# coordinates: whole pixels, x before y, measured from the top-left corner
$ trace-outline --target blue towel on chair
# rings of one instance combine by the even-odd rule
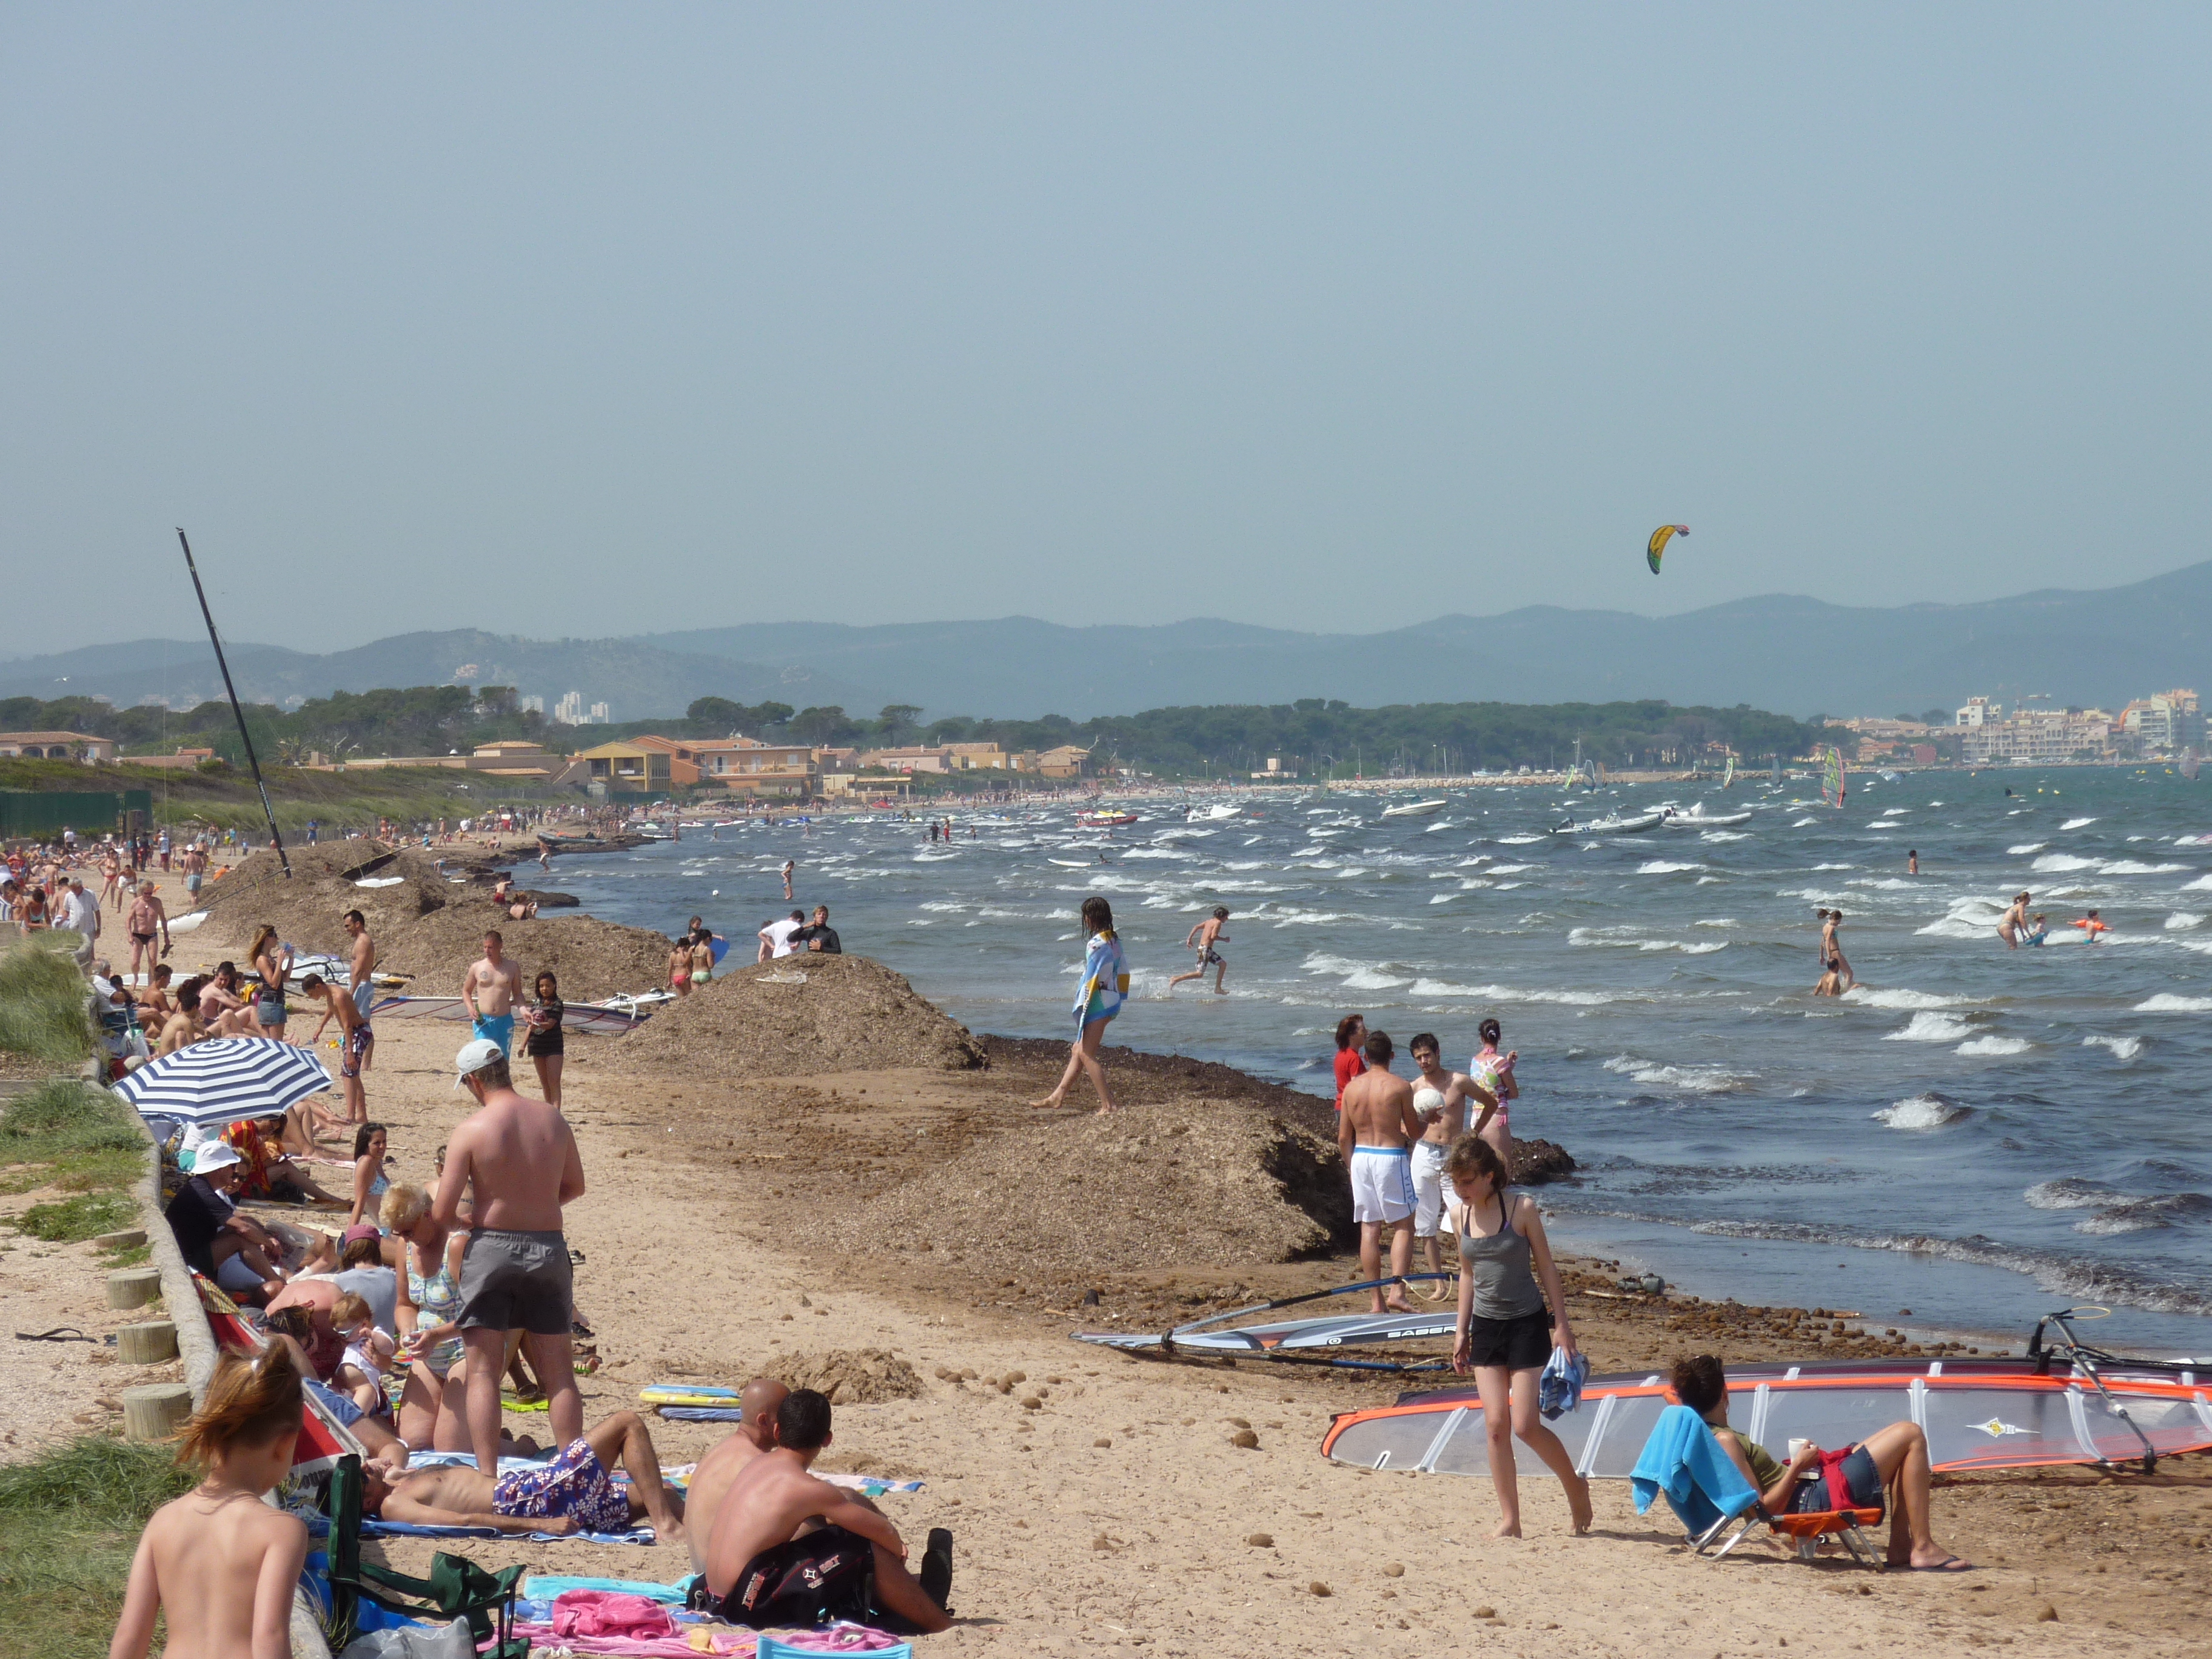
[[[1723,1519],[1737,1516],[1754,1504],[1759,1498],[1721,1446],[1710,1426],[1690,1407],[1674,1404],[1662,1413],[1632,1470],[1632,1485],[1637,1512],[1647,1513],[1655,1498],[1663,1493],[1674,1513],[1693,1537],[1700,1536]]]

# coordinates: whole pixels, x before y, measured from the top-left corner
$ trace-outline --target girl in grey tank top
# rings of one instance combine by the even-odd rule
[[[1511,1188],[1498,1188],[1493,1196],[1502,1212],[1499,1230],[1486,1236],[1473,1231],[1477,1209],[1488,1210],[1488,1203],[1470,1204],[1462,1209],[1459,1248],[1463,1267],[1473,1289],[1471,1313],[1476,1317],[1500,1321],[1519,1318],[1542,1311],[1547,1304],[1532,1268],[1529,1240],[1512,1225],[1511,1215],[1516,1200]]]

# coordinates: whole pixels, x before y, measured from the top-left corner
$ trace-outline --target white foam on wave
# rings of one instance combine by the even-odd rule
[[[2022,843],[2008,847],[2007,850],[2008,856],[2026,856],[2041,852],[2049,845],[2046,841],[2027,843]]]
[[[1885,890],[1918,890],[1923,884],[1906,878],[1856,878],[1845,884],[1851,886]]]
[[[1914,1042],[1951,1042],[1969,1037],[1972,1029],[1956,1016],[1942,1012],[1924,1011],[1914,1014],[1905,1027],[1887,1035],[1885,1040]]]
[[[2062,853],[2051,853],[2036,858],[2031,867],[2037,872],[2069,872],[2096,868],[2100,863],[2097,860]]]
[[[1189,861],[1198,858],[1196,854],[1168,847],[1132,848],[1122,854],[1124,860],[1167,860]]]
[[[1873,988],[1856,985],[1843,994],[1842,1000],[1875,1008],[1894,1010],[1939,1009],[1971,1006],[1976,999],[1927,993],[1905,988]]]
[[[2181,890],[2212,890],[2212,874],[2207,874],[2183,884]]]
[[[1808,827],[1820,821],[1810,816],[1792,821],[1790,827]]]
[[[2180,931],[2195,927],[2200,925],[2205,919],[2203,914],[2177,911],[2167,915],[2163,925],[2167,931]]]
[[[1432,896],[1428,902],[1431,906],[1448,902],[1460,896],[1455,892],[1449,892]]]
[[[1451,997],[1479,997],[1484,995],[1487,988],[1474,988],[1447,981],[1422,977],[1415,980],[1408,988],[1408,995],[1418,998]]]
[[[2099,1183],[2077,1177],[2069,1177],[2037,1183],[2024,1191],[2023,1199],[2032,1207],[2048,1210],[2100,1207],[2123,1201],[2124,1194]]]
[[[1662,860],[1652,860],[1638,866],[1637,873],[1656,874],[1685,872],[1701,869],[1702,866],[1694,862],[1684,862]]]
[[[1626,1076],[1631,1081],[1644,1086],[1681,1091],[1692,1093],[1720,1093],[1740,1088],[1747,1079],[1718,1066],[1668,1064],[1621,1054],[1604,1062],[1605,1069]]]
[[[1819,864],[1811,867],[1816,872],[1849,870],[1859,867],[1856,864],[1845,862],[1832,862]]]
[[[2033,1045],[2026,1039],[1991,1036],[1987,1036],[1972,1039],[1960,1044],[1955,1052],[1963,1055],[1986,1056],[2012,1055],[2027,1051]]]
[[[2183,996],[2172,994],[2157,994],[2134,1006],[2135,1012],[2212,1012],[2212,998]]]
[[[1737,920],[1733,918],[1699,919],[1692,925],[1703,927],[1734,927],[1741,925]]]
[[[1540,843],[1547,838],[1541,836],[1528,835],[1524,836],[1506,836],[1498,838],[1498,845],[1530,845]]]
[[[2063,822],[2060,827],[2062,830],[2070,830],[2087,826],[2099,820],[2094,817],[2078,817]]]
[[[1504,864],[1493,864],[1486,873],[1491,875],[1521,873],[1540,868],[1538,865],[1528,863],[1507,863]]]
[[[2100,873],[2108,875],[2124,875],[2177,872],[2191,869],[2191,866],[2173,863],[2151,864],[2136,860],[2123,860],[2103,863],[2100,867]]]
[[[1390,975],[1374,969],[1362,968],[1345,976],[1341,982],[1346,988],[1358,990],[1388,990],[1406,985],[1410,982],[1405,976]]]
[[[916,908],[927,912],[960,913],[969,908],[964,902],[948,901],[931,901],[923,902]]]
[[[1937,1129],[1971,1115],[1972,1109],[1934,1093],[1925,1093],[1904,1099],[1870,1115],[1872,1119],[1894,1129],[1924,1132]]]
[[[2123,1061],[2131,1060],[2142,1052],[2143,1038],[2135,1036],[2119,1037],[2100,1035],[2092,1035],[2082,1039],[2082,1046],[2104,1048],[2109,1050],[2115,1058]]]

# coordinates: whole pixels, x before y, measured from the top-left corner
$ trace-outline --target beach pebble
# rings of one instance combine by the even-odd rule
[[[1025,1397],[1019,1402],[1024,1410],[1033,1411],[1040,1410],[1044,1403],[1042,1400],[1033,1395]]]
[[[1245,1542],[1250,1547],[1262,1548],[1273,1548],[1275,1543],[1272,1534],[1262,1532],[1255,1532],[1246,1538]]]
[[[1325,1583],[1320,1581],[1312,1581],[1309,1586],[1309,1593],[1316,1597],[1328,1597],[1333,1595],[1332,1589]]]
[[[2059,1616],[2054,1605],[2045,1601],[2034,1614],[2035,1622],[2055,1622],[2058,1620]]]
[[[1251,1423],[1247,1419],[1238,1417],[1227,1419],[1233,1427],[1243,1430],[1249,1430],[1252,1426]]]
[[[1106,1449],[1110,1448],[1113,1443],[1110,1437],[1100,1437],[1093,1440],[1094,1448]]]
[[[1394,1561],[1385,1565],[1382,1570],[1385,1576],[1395,1578],[1404,1577],[1405,1568],[1402,1563]]]
[[[1494,1607],[1486,1604],[1476,1607],[1473,1611],[1472,1615],[1474,1619],[1485,1620],[1495,1620],[1498,1616]]]
[[[1237,1448],[1250,1449],[1258,1449],[1260,1443],[1256,1434],[1249,1429],[1237,1431],[1231,1437],[1230,1444]]]

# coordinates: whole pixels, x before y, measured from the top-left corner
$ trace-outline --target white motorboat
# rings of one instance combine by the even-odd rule
[[[1748,822],[1753,814],[1748,810],[1732,813],[1710,814],[1705,813],[1703,802],[1699,802],[1688,810],[1662,808],[1663,820],[1668,827],[1694,829],[1737,826]]]
[[[1449,803],[1445,799],[1438,799],[1413,802],[1387,807],[1382,810],[1380,817],[1386,818],[1428,817],[1444,809]]]
[[[1570,822],[1552,829],[1548,833],[1557,836],[1583,835],[1622,835],[1644,833],[1658,827],[1666,820],[1664,813],[1655,811],[1632,816],[1613,815],[1583,823]]]

